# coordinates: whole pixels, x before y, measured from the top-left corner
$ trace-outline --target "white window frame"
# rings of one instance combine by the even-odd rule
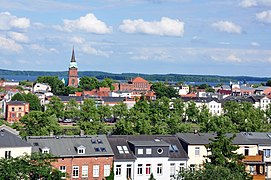
[[[138,164],[137,171],[138,176],[139,175],[143,175],[143,164]]]
[[[79,178],[79,166],[74,166],[72,167],[72,176],[73,178]],[[77,173],[76,172],[77,172]],[[77,175],[76,174],[77,174]]]
[[[157,175],[162,175],[163,173],[163,164],[162,163],[158,163],[157,166]]]
[[[195,147],[195,156],[200,156],[200,147]]]
[[[143,154],[143,149],[139,148],[141,149],[138,149],[138,154],[141,154],[139,155]]]
[[[110,174],[111,169],[109,164],[105,164],[104,167],[104,177],[108,177]]]
[[[150,175],[151,173],[151,164],[146,164],[146,170],[145,168],[146,172],[146,175]],[[149,169],[149,172],[147,174],[147,169]]]
[[[93,165],[93,177],[99,177],[99,165]]]
[[[119,164],[117,165],[116,166],[116,170],[115,175],[117,176],[121,176],[121,168],[122,168],[120,164]]]
[[[61,178],[62,179],[66,179],[66,166],[59,166],[59,169],[62,174],[63,172],[63,174]]]
[[[147,148],[146,150],[146,154],[152,154],[152,149],[151,148]]]
[[[175,163],[170,163],[170,177],[171,177],[175,176],[176,172],[176,170]]]
[[[88,165],[83,165],[82,168],[82,177],[88,177]]]

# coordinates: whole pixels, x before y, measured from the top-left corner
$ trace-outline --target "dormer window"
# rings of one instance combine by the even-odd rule
[[[85,150],[86,148],[85,147],[81,145],[82,146],[77,147],[77,153],[80,154],[85,154]]]
[[[42,147],[42,152],[43,154],[47,153],[47,155],[50,151],[50,148],[46,147],[44,147],[43,149]]]

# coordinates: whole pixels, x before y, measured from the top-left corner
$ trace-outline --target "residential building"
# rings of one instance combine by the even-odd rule
[[[33,88],[33,92],[35,93],[40,92],[38,93],[43,92],[41,93],[50,92],[51,91],[51,87],[46,83],[36,83]]]
[[[179,141],[177,137],[173,135],[126,135],[122,136],[108,136],[108,140],[114,153],[114,180],[124,180],[128,179],[141,180],[145,180],[149,178],[152,173],[157,180],[173,179],[177,173],[187,167],[187,163],[188,157]]]
[[[30,109],[29,104],[28,102],[20,101],[11,101],[6,103],[5,115],[5,119],[10,123],[13,123],[19,121],[21,117],[25,116],[24,115],[29,113]]]
[[[30,155],[32,150],[32,145],[27,142],[21,139],[20,135],[19,137],[19,132],[5,125],[1,125],[0,128],[0,158],[9,158],[13,157],[14,158],[20,156],[22,156],[26,154]]]
[[[132,79],[126,83],[120,83],[117,85],[118,84],[114,84],[115,90],[116,91],[120,90],[121,91],[138,90],[149,91],[151,86],[151,84],[146,80],[140,77],[137,77]]]
[[[58,158],[56,161],[51,164],[56,168],[65,173],[64,179],[75,179],[82,180],[86,179],[97,180],[104,180],[104,178],[110,175],[110,171],[112,167],[113,157],[114,155],[112,150],[105,135],[83,135],[79,136],[31,136],[27,137],[27,141],[32,144],[33,148],[33,152],[50,153]]]

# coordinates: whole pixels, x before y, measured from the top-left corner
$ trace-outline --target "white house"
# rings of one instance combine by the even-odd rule
[[[179,171],[187,167],[187,161],[188,157],[179,141],[177,137],[173,135],[128,135],[126,136],[109,136],[108,139],[112,149],[114,153],[114,174],[115,172],[114,180],[125,180],[129,179],[140,180],[145,180],[149,178],[152,173],[154,178],[158,180],[164,180],[173,178]]]
[[[28,143],[26,141],[22,140],[17,131],[5,125],[1,125],[3,126],[0,126],[0,158],[5,158],[16,157],[21,156],[25,154],[31,154],[32,150],[32,146]]]
[[[44,83],[36,83],[34,86],[33,91],[34,93],[39,92],[50,92],[51,90],[51,88],[48,84]]]

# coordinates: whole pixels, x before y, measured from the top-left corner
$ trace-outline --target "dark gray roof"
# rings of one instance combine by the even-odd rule
[[[74,99],[78,102],[82,102],[83,101],[83,97],[81,96],[59,96],[57,97],[61,99],[59,100],[66,102],[70,101],[70,99]]]
[[[101,97],[101,99],[105,102],[122,102],[126,99],[123,97]]]
[[[187,153],[184,150],[180,142],[176,136],[174,135],[111,135],[113,136],[108,136],[108,139],[112,148],[114,152],[116,160],[117,159],[125,159],[125,158],[124,154],[120,154],[118,151],[117,146],[121,146],[124,145],[128,147],[129,149],[129,154],[126,155],[131,159],[135,159],[136,157],[132,150],[131,149],[131,145],[143,147],[142,146],[150,147],[150,146],[154,147],[161,146],[166,147],[164,146],[170,147],[171,145],[175,145],[178,149],[178,151],[169,151],[168,156],[171,159],[187,159],[188,157]]]
[[[113,152],[105,135],[98,135],[88,136],[90,135],[84,136],[85,135],[81,136],[53,136],[55,137],[47,136],[31,136],[27,137],[27,141],[32,144],[33,148],[33,152],[39,152],[43,149],[42,148],[46,147],[50,148],[50,153],[56,156],[61,157],[65,157],[98,156],[113,156]],[[78,154],[76,148],[80,146],[84,146],[86,148],[85,150],[85,154]],[[104,149],[101,148],[106,148]]]
[[[24,101],[23,101],[11,101],[6,104],[11,105],[24,105],[28,103]]]
[[[31,147],[31,144],[30,144],[24,140],[19,136],[15,134],[14,134],[7,130],[3,128],[1,128],[0,131],[0,148],[5,148],[9,147],[13,148],[22,147]]]
[[[216,133],[178,133],[176,134],[179,139],[187,144],[194,145],[202,145],[209,144],[211,138],[212,140],[215,136],[216,138]]]
[[[271,87],[268,86],[259,86],[261,87],[257,87],[256,90],[257,91],[262,91],[267,89]]]
[[[237,134],[235,139],[233,140],[233,144],[244,144],[242,145],[250,144],[267,145],[271,145],[271,133],[267,132],[242,132]]]
[[[229,96],[220,101],[223,103],[223,104],[228,101],[243,102],[249,102],[254,104],[256,102],[256,98],[255,100],[252,96]]]

